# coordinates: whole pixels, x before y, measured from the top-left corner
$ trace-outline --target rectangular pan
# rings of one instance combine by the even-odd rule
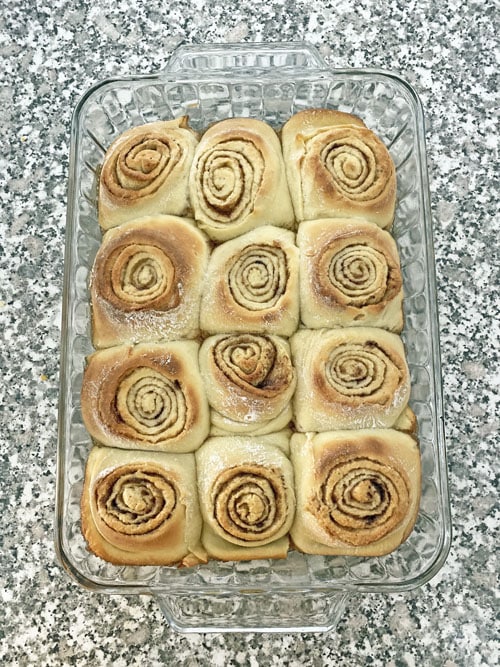
[[[56,550],[65,569],[82,585],[98,592],[155,595],[171,626],[182,631],[296,631],[327,630],[335,626],[352,593],[383,593],[407,591],[424,584],[440,569],[448,553],[451,531],[446,468],[434,258],[422,106],[415,91],[396,74],[374,70],[330,69],[315,49],[303,43],[182,46],[175,51],[166,69],[155,75],[100,82],[85,93],[75,110],[72,124],[66,238],[61,355],[57,501],[56,510]],[[193,127],[200,130],[215,121],[235,115],[262,118],[278,130],[293,113],[310,107],[330,107],[358,115],[387,144],[397,169],[398,201],[393,231],[400,254],[405,291],[403,336],[412,380],[411,406],[418,419],[423,478],[421,506],[415,529],[407,541],[393,553],[379,558],[359,558],[308,556],[292,551],[285,561],[217,562],[186,569],[162,567],[128,567],[111,565],[88,553],[80,529],[80,503],[85,463],[91,444],[81,418],[80,391],[85,358],[91,351],[88,277],[101,237],[97,220],[96,181],[105,150],[116,136],[134,125],[187,114]]]

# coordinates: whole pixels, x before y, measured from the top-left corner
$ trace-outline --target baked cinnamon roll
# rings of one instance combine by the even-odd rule
[[[188,183],[190,169],[198,139],[197,133],[189,127],[187,115],[174,120],[154,122],[129,129],[117,138],[110,146],[104,158],[99,181],[98,202],[99,224],[105,230],[142,216],[161,214],[185,216],[190,214]]]
[[[190,174],[190,194],[196,220],[200,227],[214,240],[223,241],[233,238],[259,226],[271,223],[279,227],[293,228],[294,216],[286,179],[280,143],[276,132],[263,121],[245,118],[232,118],[215,123],[204,133],[196,150]]]
[[[199,314],[202,284],[208,261],[209,250],[206,238],[189,220],[167,215],[143,218],[127,223],[106,232],[94,262],[90,282],[92,313],[92,336],[94,347],[98,348],[111,346],[126,342],[189,339],[195,338],[199,333]]]
[[[291,530],[291,536],[296,549],[310,554],[364,556],[380,556],[393,551],[406,539],[412,530],[418,513],[421,487],[421,468],[418,444],[412,436],[389,429],[340,431],[313,434],[295,434],[291,440],[291,456],[296,480],[297,508],[295,520]]]
[[[295,496],[292,466],[285,453],[288,449],[288,437],[283,434],[273,434],[256,438],[236,436],[231,437],[209,438],[196,453],[197,471],[200,505],[204,521],[202,541],[209,556],[223,561],[267,558],[285,558],[288,550],[288,531],[293,520],[295,505]]]
[[[202,385],[198,362],[199,344],[193,341],[177,341],[163,344],[145,343],[134,346],[122,345],[98,351],[89,356],[82,383],[81,400],[82,417],[87,430],[96,442],[112,447],[173,452],[192,452],[201,444],[209,433],[209,411]]]
[[[91,552],[107,561],[121,565],[193,565],[208,560],[200,541],[202,522],[196,490],[196,476],[194,456],[190,454],[170,454],[155,452],[136,452],[104,447],[93,447],[87,461],[81,504],[82,531]]]
[[[294,232],[266,225],[216,247],[210,258],[201,304],[200,323],[202,330],[212,333],[249,332],[290,336],[298,326],[299,313],[298,248],[294,245]]]
[[[288,425],[292,418],[291,400],[296,384],[295,372],[291,360],[289,346],[285,340],[276,336],[246,333],[239,334],[221,334],[209,337],[203,343],[200,349],[200,370],[203,378],[208,401],[212,409],[212,423],[218,433],[226,432],[233,433],[262,434],[280,430]]]
[[[282,143],[288,182],[297,221],[335,217],[360,217],[375,223],[382,228],[391,227],[394,217],[396,198],[396,176],[394,163],[384,143],[356,116],[342,112],[325,109],[309,109],[300,112],[290,118],[282,128]]]
[[[349,328],[329,330],[299,330],[291,340],[292,356],[297,374],[297,387],[294,398],[295,425],[299,432],[331,430],[393,427],[407,406],[410,393],[410,378],[403,345],[399,336],[377,328]]]
[[[300,309],[302,322],[309,328],[348,326],[375,326],[399,333],[403,326],[402,302],[403,298],[402,279],[397,246],[392,236],[372,223],[362,220],[340,219],[326,219],[302,222],[297,234],[297,243],[300,253]]]

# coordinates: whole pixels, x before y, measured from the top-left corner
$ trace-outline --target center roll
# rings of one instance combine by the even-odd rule
[[[200,322],[201,329],[209,333],[253,332],[289,336],[297,329],[299,318],[299,252],[294,242],[294,233],[271,225],[266,225],[218,246],[212,253],[209,261],[207,277],[201,303]]]
[[[239,334],[219,334],[206,339],[200,348],[200,370],[204,381],[208,400],[212,410],[212,434],[239,433],[258,435],[280,430],[288,425],[292,418],[291,400],[296,384],[296,376],[291,360],[288,342],[280,337],[246,333]]]

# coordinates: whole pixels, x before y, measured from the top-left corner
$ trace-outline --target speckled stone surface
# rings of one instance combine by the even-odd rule
[[[0,329],[1,403],[0,457],[1,473],[0,663],[4,665],[217,665],[369,665],[394,667],[432,665],[477,667],[498,664],[499,641],[494,628],[498,536],[497,465],[498,433],[498,168],[495,130],[496,84],[494,3],[474,1],[367,2],[278,1],[265,3],[246,0],[174,2],[127,0],[73,3],[68,0],[23,1],[5,4],[0,15],[0,114],[3,140],[0,158]],[[178,635],[167,626],[156,603],[147,596],[113,597],[88,592],[69,579],[55,559],[53,543],[60,322],[70,117],[79,96],[95,81],[114,75],[154,72],[165,65],[174,47],[181,41],[206,42],[304,40],[318,47],[328,62],[337,67],[372,67],[393,70],[415,86],[425,107],[440,317],[446,426],[454,536],[448,562],[431,582],[412,593],[353,598],[335,630],[327,634],[241,635]]]

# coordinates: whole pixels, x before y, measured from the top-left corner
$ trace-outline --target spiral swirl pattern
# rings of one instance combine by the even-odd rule
[[[228,281],[232,296],[239,305],[249,310],[255,311],[267,309],[274,307],[285,292],[288,278],[287,258],[285,252],[279,247],[264,244],[247,246],[238,255],[228,273]]]
[[[264,162],[262,154],[251,141],[240,139],[221,141],[201,155],[197,165],[196,176],[200,198],[200,206],[205,215],[210,219],[219,223],[230,223],[245,217],[253,210],[256,195],[262,180],[264,169]]]
[[[374,248],[361,244],[355,244],[344,247],[337,252],[327,252],[321,259],[319,265],[320,269],[319,276],[326,275],[332,287],[341,294],[349,305],[358,306],[363,306],[380,302],[386,294],[389,269],[387,261],[384,255]]]
[[[175,165],[181,160],[184,148],[174,137],[152,131],[146,131],[142,133],[137,133],[119,145],[116,151],[111,154],[103,174],[103,181],[108,190],[116,197],[123,199],[135,199],[155,193],[165,182]]]
[[[270,397],[281,390],[282,386],[276,384],[272,372],[275,367],[277,352],[275,345],[269,337],[250,334],[242,334],[223,338],[214,345],[213,355],[216,365],[233,384],[245,390],[251,389],[256,390],[263,395]]]
[[[328,132],[329,139],[321,150],[320,156],[321,160],[331,177],[337,189],[347,198],[358,201],[368,201],[376,198],[383,192],[387,185],[387,174],[379,169],[376,151],[382,148],[385,152],[385,147],[373,146],[382,143],[373,135],[369,137],[351,128],[347,132],[344,128]]]
[[[408,485],[403,474],[394,467],[367,457],[340,460],[330,471],[321,488],[321,501],[328,510],[329,521],[326,526],[327,530],[344,541],[353,545],[363,545],[380,539],[395,529],[408,512],[410,501]]]
[[[287,505],[285,484],[281,472],[256,464],[248,464],[227,469],[218,476],[213,488],[214,506],[214,517],[219,528],[223,531],[225,539],[236,543],[261,542],[272,541],[287,519]]]
[[[116,468],[107,474],[98,479],[95,486],[95,497],[98,515],[105,524],[115,532],[128,535],[144,535],[150,533],[164,524],[174,512],[177,502],[178,492],[171,480],[166,478],[162,471],[151,466],[129,465],[124,465]]]
[[[349,344],[344,344],[333,349],[325,365],[325,376],[329,385],[342,395],[364,397],[376,394],[384,384],[388,366],[394,365],[382,349],[375,345]]]
[[[132,310],[137,310],[153,308],[161,309],[170,298],[175,278],[175,271],[172,262],[162,249],[150,245],[140,244],[132,244],[119,247],[111,254],[102,269],[105,275],[109,276],[109,288],[106,295],[109,301],[121,309]],[[104,285],[108,283],[101,281]]]
[[[185,396],[178,382],[173,381],[158,372],[146,367],[139,367],[133,371],[121,381],[118,387],[116,401],[117,411],[121,420],[129,426],[138,438],[151,442],[175,437],[182,432],[186,425],[187,419],[187,409]]]

